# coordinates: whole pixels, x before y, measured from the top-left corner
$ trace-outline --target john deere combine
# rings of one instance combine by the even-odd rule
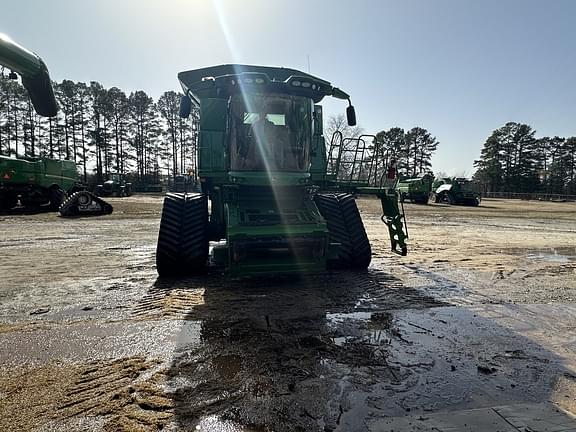
[[[204,273],[209,260],[209,242],[213,242],[210,260],[235,276],[269,273],[297,273],[323,270],[328,267],[366,269],[371,261],[370,245],[352,193],[374,194],[381,198],[384,212],[383,220],[390,231],[392,249],[401,254],[406,254],[403,214],[399,211],[394,164],[386,155],[363,154],[371,147],[364,142],[375,137],[356,138],[353,154],[347,154],[351,141],[337,135],[332,139],[328,152],[323,135],[321,100],[328,95],[348,101],[347,115],[349,124],[355,125],[355,113],[348,94],[321,79],[293,69],[240,65],[223,65],[179,73],[178,77],[185,94],[181,103],[181,117],[188,117],[193,103],[200,111],[198,167],[202,193],[168,193],[164,201],[157,248],[156,262],[159,276],[177,276]]]

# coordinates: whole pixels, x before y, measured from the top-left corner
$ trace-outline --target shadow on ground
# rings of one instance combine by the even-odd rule
[[[218,276],[174,282],[158,280],[135,312],[144,317],[182,318],[200,323],[200,343],[188,343],[189,335],[184,334],[167,373],[167,393],[172,398],[177,428],[182,430],[307,431],[366,430],[381,418],[424,412],[473,408],[524,402],[541,402],[549,399],[559,376],[572,382],[576,377],[562,366],[562,359],[531,341],[468,309],[451,306],[415,289],[404,287],[399,280],[382,271],[372,269],[365,273],[337,272],[298,278],[233,281]]]

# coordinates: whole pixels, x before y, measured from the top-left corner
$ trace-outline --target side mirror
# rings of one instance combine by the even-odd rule
[[[179,114],[181,118],[188,118],[191,112],[192,107],[192,103],[190,98],[188,96],[184,95],[183,94],[180,101]]]
[[[314,135],[315,135],[319,136],[323,134],[323,121],[322,106],[318,105],[314,105],[313,120],[314,118],[314,132],[313,130]]]
[[[347,107],[346,111],[347,121],[349,126],[356,126],[357,122],[356,121],[356,115],[355,111],[354,106],[351,105]]]

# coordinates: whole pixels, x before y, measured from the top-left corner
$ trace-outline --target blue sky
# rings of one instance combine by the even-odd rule
[[[418,126],[428,129],[441,143],[433,160],[433,170],[452,174],[473,173],[472,165],[491,131],[509,121],[525,122],[534,127],[539,135],[574,136],[576,130],[576,0],[405,0],[401,1],[257,0],[34,0],[0,0],[2,13],[0,31],[35,51],[46,60],[54,80],[99,81],[107,87],[118,86],[127,92],[142,89],[156,98],[165,90],[179,89],[176,77],[178,71],[231,62],[283,66],[307,70],[310,57],[310,72],[351,93],[360,125],[369,133],[396,126],[407,128]],[[327,114],[344,112],[346,104],[341,101],[325,101]]]

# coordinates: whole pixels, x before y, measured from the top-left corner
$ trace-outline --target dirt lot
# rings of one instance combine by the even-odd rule
[[[0,216],[0,431],[154,431],[158,430],[253,431],[384,431],[383,420],[416,416],[421,421],[434,413],[520,404],[549,403],[576,414],[576,204],[495,200],[486,200],[477,208],[437,205],[406,205],[411,248],[408,257],[392,256],[377,200],[358,200],[373,248],[373,261],[368,273],[335,272],[292,278],[272,278],[247,281],[231,281],[218,274],[179,281],[157,281],[154,254],[162,197],[135,196],[123,199],[109,199],[116,209],[112,216],[65,220],[53,214]]]

